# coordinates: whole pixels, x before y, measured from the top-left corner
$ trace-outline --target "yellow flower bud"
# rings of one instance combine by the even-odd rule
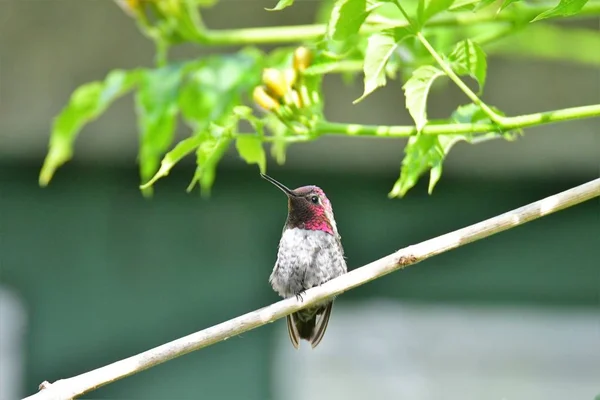
[[[296,49],[294,53],[293,60],[293,66],[296,71],[302,72],[309,67],[312,60],[312,53],[308,48],[301,46]]]
[[[282,98],[289,89],[285,78],[281,71],[272,68],[268,68],[263,70],[262,80],[271,94],[272,94],[278,99]]]
[[[257,104],[264,109],[268,111],[273,111],[279,108],[280,104],[268,94],[263,86],[257,86],[253,92],[253,98],[256,104]]]

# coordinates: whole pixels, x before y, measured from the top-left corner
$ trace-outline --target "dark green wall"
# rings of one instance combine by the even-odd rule
[[[40,382],[76,375],[260,307],[277,300],[267,281],[275,259],[276,248],[286,211],[285,197],[249,167],[242,170],[221,170],[209,201],[184,193],[192,170],[181,167],[158,184],[154,200],[144,200],[137,190],[137,172],[133,169],[92,169],[71,164],[60,171],[48,189],[37,187],[37,166],[3,164],[0,170],[0,254],[2,282],[19,290],[30,313],[27,362],[26,393],[33,393]],[[592,201],[431,259],[342,295],[338,301],[349,302],[377,296],[393,297],[407,301],[500,303],[598,307],[600,233],[598,201]],[[351,269],[407,245],[416,243],[526,204],[594,178],[585,176],[573,181],[539,180],[518,181],[454,180],[445,176],[430,198],[421,184],[402,200],[388,200],[386,195],[395,178],[394,171],[382,176],[292,174],[279,169],[268,172],[291,187],[314,183],[322,187],[331,199]],[[273,324],[186,356],[98,390],[86,398],[171,398],[270,399],[270,364]]]

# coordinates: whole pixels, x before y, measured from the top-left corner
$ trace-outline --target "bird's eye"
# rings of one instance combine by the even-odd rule
[[[312,195],[311,200],[314,204],[318,204],[319,200],[318,196],[313,196]]]

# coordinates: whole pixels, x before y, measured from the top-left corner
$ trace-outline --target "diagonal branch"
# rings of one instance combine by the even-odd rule
[[[59,380],[52,384],[45,382],[40,385],[41,391],[25,399],[32,400],[51,399],[56,400],[69,399],[188,353],[214,344],[276,320],[301,309],[381,277],[389,273],[419,262],[431,257],[550,214],[600,196],[600,177],[587,183],[522,207],[447,234],[407,247],[330,281],[318,287],[308,290],[304,296],[304,301],[299,301],[293,297],[170,342],[128,358],[71,378]]]

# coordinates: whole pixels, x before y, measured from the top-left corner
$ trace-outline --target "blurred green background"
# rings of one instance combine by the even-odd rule
[[[75,160],[60,170],[48,188],[38,188],[37,181],[51,120],[78,84],[103,77],[110,68],[150,65],[153,49],[126,16],[110,1],[0,2],[0,280],[0,372],[1,400],[33,394],[41,381],[69,377],[137,353],[276,301],[268,282],[286,212],[285,197],[231,153],[220,167],[210,200],[184,192],[194,167],[186,162],[157,184],[153,200],[140,196],[135,158],[136,134],[131,97],[119,101],[102,119],[86,128],[77,146]],[[83,398],[108,399],[307,399],[364,398],[365,393],[379,399],[476,398],[476,386],[491,398],[524,399],[591,398],[600,391],[600,292],[600,216],[597,199],[442,255],[346,293],[337,299],[328,333],[318,350],[291,352],[282,320],[99,389]],[[397,177],[403,141],[331,138],[292,147],[285,167],[270,166],[268,173],[292,188],[313,183],[323,188],[331,199],[351,270],[398,249],[527,204],[598,177],[600,154],[597,119],[526,130],[526,136],[513,143],[488,143],[472,147],[460,144],[453,152],[433,196],[427,196],[424,181],[400,201],[385,197]],[[596,68],[567,63],[491,58],[486,99],[511,115],[600,102],[600,75]],[[326,81],[326,113],[331,120],[362,123],[409,123],[398,81],[355,107],[350,104],[362,91],[360,79],[350,88],[334,77]],[[213,29],[311,22],[316,2],[298,1],[292,10],[274,15],[264,11],[270,1],[226,1],[204,14]],[[445,86],[431,95],[432,114],[445,115],[456,105],[467,101],[453,87]],[[188,47],[174,51],[177,58],[204,55],[208,50]],[[465,383],[445,387],[444,373],[458,383],[461,372],[469,378]],[[360,378],[343,373],[342,358]],[[599,21],[581,21],[578,26],[597,29]],[[360,346],[374,357],[366,363]],[[436,374],[427,365],[443,366]],[[524,391],[523,381],[537,390]],[[369,323],[378,313],[386,317]],[[459,354],[443,356],[455,348]],[[383,350],[371,342],[385,343]],[[478,330],[493,326],[493,332]]]

